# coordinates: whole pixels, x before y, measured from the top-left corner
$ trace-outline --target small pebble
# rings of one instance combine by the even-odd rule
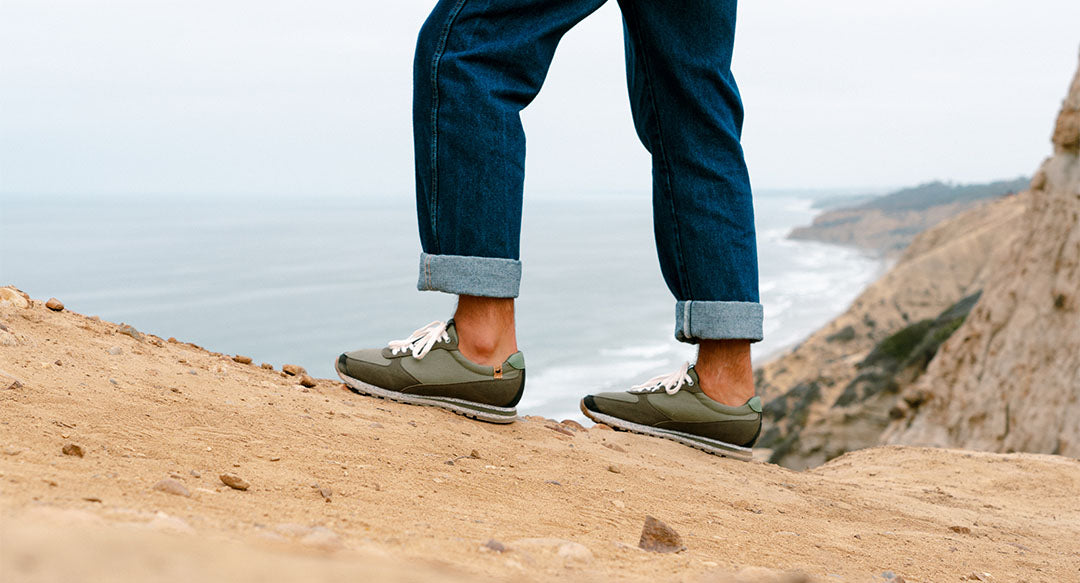
[[[562,425],[566,426],[572,430],[579,431],[588,431],[581,424],[571,419],[566,419],[561,422]]]
[[[263,369],[268,370],[274,370],[274,368],[272,364],[266,363],[261,363],[260,367]]]
[[[502,553],[506,551],[505,545],[499,541],[494,539],[490,539],[482,546],[487,549],[498,553]]]
[[[121,324],[118,329],[118,332],[129,336],[136,340],[143,341],[143,334],[133,327],[129,325],[125,324]]]
[[[549,425],[548,428],[558,433],[569,436],[573,437],[574,433],[571,431],[560,425]]]
[[[226,485],[234,489],[244,491],[248,490],[250,484],[242,478],[233,473],[224,473],[219,476],[220,480]]]
[[[45,304],[47,308],[53,311],[59,312],[64,310],[64,304],[56,298],[50,298]]]
[[[232,357],[232,361],[242,364],[252,364],[252,358],[247,356],[240,355],[236,355]]]
[[[108,349],[108,353],[111,355],[118,355],[122,354],[123,351],[121,347],[117,346],[113,346]]]
[[[174,495],[185,497],[190,497],[191,495],[188,489],[183,484],[176,480],[171,478],[165,478],[153,485],[152,489]]]
[[[318,489],[319,494],[322,496],[327,503],[331,502],[332,492],[331,488],[326,486],[320,486]]]
[[[613,465],[607,465],[607,470],[612,473],[618,474],[622,472],[621,471],[617,466]]]
[[[312,378],[306,374],[300,374],[299,384],[302,386],[308,388],[312,388],[316,386],[316,382]]]
[[[651,516],[646,516],[638,546],[647,551],[662,553],[678,552],[686,549],[682,542],[681,536],[672,528]]]
[[[73,443],[69,443],[64,445],[62,449],[62,453],[69,456],[84,457],[84,452],[82,447]]]
[[[282,372],[288,375],[293,376],[297,376],[301,375],[306,374],[306,370],[304,368],[297,365],[290,364],[286,364],[282,366]]]

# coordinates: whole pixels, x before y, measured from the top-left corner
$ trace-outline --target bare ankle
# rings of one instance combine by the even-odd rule
[[[708,397],[722,404],[730,406],[741,406],[755,394],[753,372],[750,357],[750,342],[746,340],[704,340],[699,345],[698,358],[694,368],[698,375],[702,390]]]
[[[473,296],[460,296],[454,317],[458,338],[458,348],[466,358],[479,364],[494,366],[500,364],[517,350],[514,314],[514,300],[510,298],[489,298]]]

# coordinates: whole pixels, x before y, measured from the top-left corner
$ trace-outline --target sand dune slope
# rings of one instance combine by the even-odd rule
[[[6,581],[77,580],[192,580],[214,576],[233,581],[298,580],[551,580],[782,581],[781,571],[803,571],[819,581],[881,581],[886,570],[908,581],[1080,581],[1080,461],[1056,456],[890,447],[852,452],[810,472],[795,472],[777,466],[721,459],[665,441],[530,417],[512,426],[484,425],[440,411],[357,397],[327,379],[306,390],[292,377],[177,342],[123,333],[119,326],[66,311],[54,312],[37,300],[24,307],[0,301],[0,578]],[[662,520],[680,532],[687,550],[670,554],[649,553],[635,548],[646,514]],[[218,476],[232,472],[251,485],[247,490],[232,489]],[[501,552],[482,546],[491,538],[506,548]]]

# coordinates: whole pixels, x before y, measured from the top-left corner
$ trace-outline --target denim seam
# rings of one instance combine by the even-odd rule
[[[653,89],[651,68],[649,64],[649,60],[645,55],[646,51],[641,51],[641,58],[649,100],[655,122],[659,152],[663,167],[664,183],[666,187],[666,194],[672,217],[672,229],[677,251],[674,258],[679,284],[684,297],[689,297],[693,295],[689,287],[689,276],[686,270],[682,255],[684,251],[679,233],[678,220],[670,177],[670,165],[663,142],[663,132],[656,103],[657,101]],[[641,32],[634,17],[635,36],[640,40]]]
[[[432,109],[431,120],[432,128],[431,151],[432,182],[429,203],[431,219],[432,239],[437,253],[440,249],[437,227],[438,197],[438,121],[439,99],[438,70],[452,26],[467,0],[458,0],[458,1],[448,18],[432,58],[431,72],[432,94]]]
[[[684,305],[683,332],[684,336],[688,338],[691,337],[691,327],[690,323],[691,311],[691,301],[686,301]]]

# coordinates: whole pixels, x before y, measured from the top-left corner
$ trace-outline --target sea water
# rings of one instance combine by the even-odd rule
[[[0,201],[0,285],[13,284],[37,298],[59,297],[70,310],[132,325],[142,331],[192,342],[216,351],[250,356],[257,362],[302,364],[314,375],[335,378],[332,362],[343,350],[384,345],[431,321],[450,317],[454,298],[439,293],[415,291],[419,249],[412,201],[406,196],[335,198],[299,195],[255,198],[152,196],[5,196]],[[673,340],[674,301],[662,281],[654,247],[649,193],[527,197],[522,232],[523,281],[517,306],[518,338],[528,365],[528,386],[520,412],[561,418],[577,416],[577,400],[588,391],[620,390],[693,359],[693,348]],[[789,230],[813,219],[810,193],[757,194],[755,205],[759,250],[761,297],[765,311],[765,340],[753,346],[756,363],[799,341],[840,312],[883,268],[879,259],[854,250],[820,243],[787,240]]]

